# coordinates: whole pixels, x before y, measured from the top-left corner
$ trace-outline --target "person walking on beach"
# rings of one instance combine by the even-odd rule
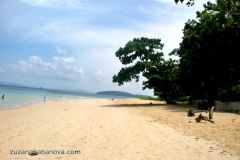
[[[43,102],[46,102],[46,97],[44,97]]]
[[[2,98],[3,101],[5,96],[5,95],[3,93]]]

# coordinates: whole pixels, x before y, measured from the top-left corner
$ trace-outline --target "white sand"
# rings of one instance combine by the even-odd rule
[[[142,114],[142,109],[135,106],[124,107],[124,104],[148,103],[149,102],[135,99],[117,100],[114,101],[106,99],[89,99],[87,100],[75,100],[51,101],[24,108],[0,112],[0,159],[7,160],[13,159],[20,160],[44,159],[79,160],[144,160],[157,160],[161,159],[170,160],[187,160],[185,159],[200,160],[206,159],[211,160],[234,159],[240,159],[238,155],[233,152],[226,151],[217,141],[209,141],[186,134],[180,130],[175,129],[170,125],[153,121],[153,117]],[[72,155],[38,155],[34,156],[26,155],[11,155],[9,150],[28,150],[32,149],[41,150],[39,149],[59,150],[80,150],[82,154]]]

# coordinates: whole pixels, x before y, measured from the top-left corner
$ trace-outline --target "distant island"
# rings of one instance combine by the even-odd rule
[[[98,92],[95,94],[109,95],[115,96],[130,97],[136,97],[136,95],[130,93],[119,91],[101,91],[103,92]]]
[[[0,81],[0,85],[14,86],[24,86],[22,84],[10,82],[6,82]]]

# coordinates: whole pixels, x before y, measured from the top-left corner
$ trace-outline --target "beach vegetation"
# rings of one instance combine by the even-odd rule
[[[143,96],[138,96],[137,98],[144,100],[152,100],[157,101],[161,101],[163,100],[159,97]]]
[[[187,0],[186,3],[187,6],[193,6],[194,4],[194,0]],[[184,2],[184,0],[174,0],[176,4],[177,3],[179,2],[182,3]]]
[[[231,88],[240,84],[240,67],[239,63],[240,59],[240,54],[238,54],[240,38],[240,2],[237,0],[218,0],[216,4],[209,2],[204,5],[204,10],[200,12],[197,12],[197,18],[193,20],[189,20],[185,25],[183,32],[183,38],[179,48],[175,50],[176,55],[180,57],[179,69],[179,73],[181,85],[185,92],[185,95],[189,95],[196,99],[216,99],[231,96],[236,97],[235,100],[240,100],[237,96],[230,93],[225,90],[227,88]]]
[[[135,38],[127,43],[124,47],[120,47],[118,51],[115,54],[119,59],[126,67],[121,68],[118,74],[113,76],[113,82],[117,83],[121,85],[132,80],[139,81],[140,76],[142,76],[146,79],[143,83],[143,89],[149,88],[154,90],[154,94],[159,97],[160,97],[168,102],[173,102],[174,99],[179,96],[179,89],[177,80],[178,66],[178,61],[170,59],[168,60],[164,59],[164,55],[162,51],[163,45],[161,42],[161,39],[151,39],[143,37],[141,38]]]
[[[193,99],[211,100],[218,99],[226,101],[240,101],[240,56],[239,52],[240,32],[240,4],[239,0],[219,0],[215,3],[208,2],[204,6],[204,10],[196,12],[196,19],[188,20],[185,24],[183,31],[183,36],[179,48],[174,49],[170,54],[179,57],[179,60],[165,59],[162,49],[164,45],[160,39],[150,39],[145,37],[139,38],[135,38],[127,43],[122,49],[122,47],[115,53],[124,66],[118,74],[113,76],[113,82],[117,83],[121,85],[132,80],[138,81],[141,76],[145,78],[143,82],[143,89],[148,88],[154,90],[154,94],[170,103],[174,103],[180,97],[188,97],[189,101]],[[175,0],[175,2],[183,2],[183,0]],[[189,3],[194,3],[194,1],[190,0]]]
[[[240,100],[240,85],[236,85],[234,86],[229,86],[220,88],[218,92],[218,96],[221,101],[236,101]]]

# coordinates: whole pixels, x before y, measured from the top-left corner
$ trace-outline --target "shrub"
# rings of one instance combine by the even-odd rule
[[[177,101],[183,102],[188,101],[190,100],[190,96],[181,96],[183,97],[179,97],[178,96]]]
[[[224,87],[219,89],[218,94],[218,96],[219,100],[224,101],[240,101],[240,85],[236,85],[234,86],[230,86]]]
[[[197,109],[204,110],[208,110],[209,107],[215,106],[214,101],[210,100],[201,100],[203,101],[199,102],[197,107],[199,108]]]

